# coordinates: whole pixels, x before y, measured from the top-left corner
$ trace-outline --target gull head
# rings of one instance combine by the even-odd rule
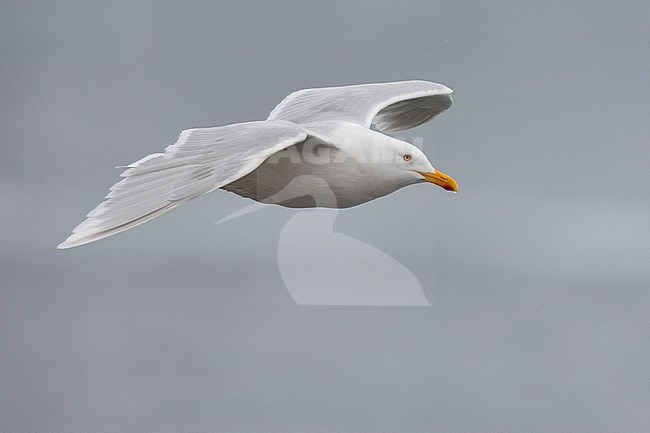
[[[406,184],[411,184],[425,182],[429,182],[441,187],[446,190],[454,193],[458,192],[458,183],[451,177],[434,168],[432,164],[424,153],[418,148],[412,144],[396,140],[391,143],[389,151],[385,152],[384,160],[390,173],[389,176]]]
[[[380,189],[385,189],[384,194],[412,184],[426,182],[432,183],[454,193],[458,191],[458,184],[453,178],[436,169],[422,151],[412,144],[379,132],[355,126],[348,125],[337,130],[338,135],[334,141],[345,157],[337,156],[334,161],[343,161],[350,162]]]

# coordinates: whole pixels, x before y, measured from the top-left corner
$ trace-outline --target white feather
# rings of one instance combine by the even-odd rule
[[[380,130],[386,132],[403,130],[416,126],[429,120],[449,108],[452,104],[451,89],[441,84],[424,81],[404,81],[400,82],[363,84],[359,85],[299,90],[289,95],[270,113],[268,120],[285,120],[300,124],[331,120],[352,122],[365,127],[369,127],[374,124]]]
[[[266,121],[235,124],[221,127],[192,129],[183,131],[176,143],[166,148],[165,153],[152,154],[129,165],[121,175],[123,179],[112,187],[105,200],[87,215],[87,219],[75,228],[72,235],[57,247],[63,249],[88,243],[129,229],[170,211],[192,199],[221,187],[253,171],[267,158],[276,152],[306,139],[307,135],[298,125],[282,121]]]

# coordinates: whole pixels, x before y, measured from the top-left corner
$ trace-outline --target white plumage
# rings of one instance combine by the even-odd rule
[[[88,243],[129,229],[170,211],[192,199],[220,188],[263,202],[293,207],[324,207],[343,208],[357,205],[390,193],[406,185],[427,181],[435,183],[449,190],[458,190],[454,180],[434,169],[424,154],[416,147],[378,132],[400,131],[423,123],[452,106],[451,90],[444,85],[423,81],[398,82],[300,90],[286,97],[271,113],[267,120],[216,127],[184,130],[175,144],[168,146],[163,153],[149,155],[127,166],[122,175],[123,179],[112,187],[104,202],[97,206],[58,248],[68,248]],[[369,129],[372,124],[378,131]]]

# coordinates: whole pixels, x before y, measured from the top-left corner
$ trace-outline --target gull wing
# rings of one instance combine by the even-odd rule
[[[452,104],[451,89],[441,84],[425,81],[401,81],[403,82],[380,83],[300,90],[289,94],[270,114],[267,120],[285,120],[300,124],[322,121],[348,121],[367,127],[373,125],[382,132],[391,132],[405,130],[424,123],[449,108]]]
[[[278,151],[305,140],[308,134],[294,123],[281,121],[263,121],[236,124],[220,127],[189,129],[182,132],[176,143],[167,147],[164,153],[158,153],[147,156],[127,166],[122,175],[123,179],[112,187],[105,200],[87,215],[87,219],[74,229],[73,234],[57,248],[63,249],[81,245],[110,236],[141,224],[170,211],[196,197],[203,195],[232,182],[255,170],[267,158]]]

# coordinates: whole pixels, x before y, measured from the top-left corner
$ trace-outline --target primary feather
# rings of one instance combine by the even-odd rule
[[[174,209],[192,199],[221,187],[251,172],[269,156],[277,151],[305,140],[307,133],[290,122],[278,121],[274,122],[250,122],[219,127],[190,129],[182,132],[176,143],[166,148],[164,153],[152,154],[127,166],[122,175],[123,179],[112,187],[105,201],[88,214],[88,218],[74,229],[72,235],[57,248],[64,249],[95,241],[139,225]]]

